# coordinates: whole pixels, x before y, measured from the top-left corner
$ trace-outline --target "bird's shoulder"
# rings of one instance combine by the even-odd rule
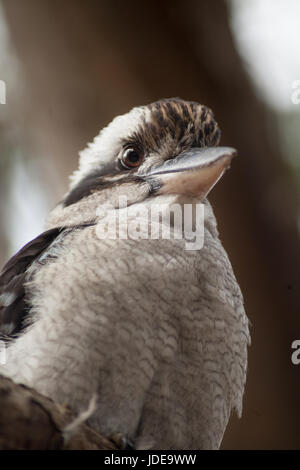
[[[0,274],[0,339],[5,340],[9,340],[18,336],[28,325],[28,320],[30,316],[30,307],[26,292],[26,285],[32,278],[34,274],[38,269],[57,257],[58,249],[63,244],[63,240],[67,234],[77,229],[80,229],[93,224],[84,224],[74,227],[65,227],[63,226],[52,228],[42,233],[28,243],[13,256],[9,260],[4,266]]]

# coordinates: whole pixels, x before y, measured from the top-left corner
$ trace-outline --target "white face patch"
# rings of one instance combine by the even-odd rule
[[[134,108],[128,113],[117,117],[95,137],[93,143],[88,144],[88,147],[79,153],[80,157],[79,162],[79,168],[71,177],[71,182],[70,189],[74,188],[90,171],[97,169],[114,160],[120,151],[121,149],[121,141],[129,137],[138,130],[144,119],[147,121],[150,120],[150,110],[144,106]]]

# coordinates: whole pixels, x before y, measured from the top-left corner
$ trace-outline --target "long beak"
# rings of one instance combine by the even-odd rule
[[[143,177],[150,185],[153,193],[160,194],[180,194],[187,195],[204,199],[226,170],[230,165],[231,159],[238,153],[235,149],[228,147],[205,147],[203,148],[193,148],[183,153],[152,168]]]

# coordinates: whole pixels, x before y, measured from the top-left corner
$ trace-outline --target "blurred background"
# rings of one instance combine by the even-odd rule
[[[296,0],[179,0],[142,2],[138,1],[95,0],[0,0],[0,188],[0,264],[42,230],[46,215],[67,190],[69,174],[77,167],[77,154],[112,118],[136,105],[146,104],[163,97],[178,96],[185,99],[198,101],[212,108],[222,130],[222,144],[236,147],[240,154],[221,183],[216,186],[210,198],[216,213],[221,235],[243,292],[247,312],[252,324],[252,343],[249,360],[249,371],[242,420],[232,417],[223,442],[223,448],[242,449],[275,449],[300,448],[300,368],[291,363],[291,341],[300,338],[300,203],[300,2]]]

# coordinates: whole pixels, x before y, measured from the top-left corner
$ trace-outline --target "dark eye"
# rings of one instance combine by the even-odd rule
[[[138,167],[142,162],[143,158],[143,156],[142,152],[134,148],[129,148],[125,149],[121,157],[121,163],[124,168],[129,169]]]

